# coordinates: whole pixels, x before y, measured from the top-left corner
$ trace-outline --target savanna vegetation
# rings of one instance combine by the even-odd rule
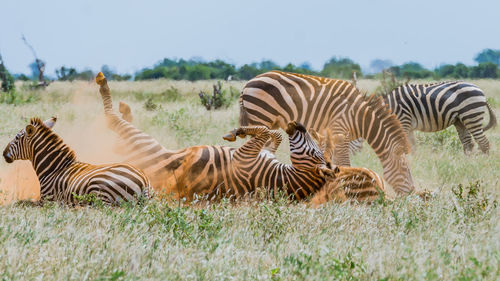
[[[32,279],[103,280],[215,280],[240,279],[267,280],[498,280],[500,273],[500,225],[499,212],[500,128],[485,133],[492,144],[490,155],[484,155],[478,152],[465,156],[453,127],[438,133],[416,133],[418,146],[409,157],[416,188],[432,190],[434,196],[427,202],[414,195],[392,201],[379,200],[372,205],[344,204],[330,204],[314,210],[303,203],[291,203],[282,197],[274,201],[254,200],[235,203],[224,201],[218,204],[187,206],[180,202],[154,201],[111,208],[97,204],[91,207],[71,208],[54,204],[37,207],[27,203],[13,203],[18,199],[37,198],[38,192],[30,165],[22,162],[9,165],[0,160],[2,199],[6,201],[0,208],[0,277],[5,280]],[[200,103],[199,92],[212,93],[215,81],[177,81],[159,79],[151,81],[110,81],[116,111],[118,102],[122,100],[132,105],[134,124],[158,139],[165,147],[175,149],[198,144],[241,145],[242,141],[226,144],[221,136],[237,126],[238,114],[237,99],[231,93],[243,87],[244,81],[224,82],[221,86],[226,105],[209,111]],[[113,134],[106,129],[101,102],[95,82],[69,81],[54,82],[42,89],[34,89],[18,80],[15,92],[2,93],[0,99],[0,144],[6,145],[32,116],[47,118],[55,114],[59,119],[54,129],[77,153],[82,161],[106,163],[122,160],[112,149],[116,140]],[[500,117],[500,80],[471,80],[483,89],[496,113]],[[354,157],[353,165],[368,167],[382,173],[378,159],[368,146]],[[372,92],[381,84],[375,79],[360,79],[357,87]],[[289,163],[286,140],[276,155],[281,160]]]

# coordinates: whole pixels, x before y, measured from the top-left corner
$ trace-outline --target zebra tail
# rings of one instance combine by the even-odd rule
[[[493,111],[488,103],[486,103],[486,105],[488,109],[490,117],[489,122],[483,130],[484,131],[488,130],[488,129],[496,127],[497,123],[497,120],[495,115]]]
[[[240,108],[239,125],[242,126],[248,126],[248,113],[243,105],[243,100],[242,95],[243,93],[240,94],[239,103]]]

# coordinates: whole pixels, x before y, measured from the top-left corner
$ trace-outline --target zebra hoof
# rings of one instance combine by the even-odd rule
[[[99,72],[96,77],[96,83],[99,85],[103,85],[106,80],[106,79],[103,73],[101,72]]]
[[[230,142],[234,142],[236,139],[236,135],[234,135],[231,131],[230,133],[223,136],[223,139]]]

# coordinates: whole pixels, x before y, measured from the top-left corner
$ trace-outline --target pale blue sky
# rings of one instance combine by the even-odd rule
[[[15,73],[29,73],[28,64],[33,61],[33,56],[21,39],[22,32],[35,48],[40,58],[46,60],[48,73],[53,74],[56,67],[63,65],[98,70],[105,63],[122,73],[133,73],[141,68],[150,66],[164,58],[182,58],[201,57],[207,60],[219,58],[238,65],[267,59],[271,59],[280,64],[310,62],[313,68],[320,69],[326,60],[334,56],[347,56],[366,68],[374,58],[391,59],[396,65],[413,60],[431,68],[446,63],[462,62],[472,65],[474,56],[484,48],[500,49],[500,0],[454,1],[450,0],[392,1],[383,0],[329,1],[234,1],[146,1],[107,0],[95,1],[47,0],[41,1],[13,0],[2,0],[0,7],[0,51],[9,70]]]

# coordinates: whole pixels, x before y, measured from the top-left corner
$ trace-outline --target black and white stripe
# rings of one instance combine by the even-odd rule
[[[292,122],[287,125],[287,132],[289,136],[291,165],[283,164],[261,150],[273,135],[279,134],[279,132],[270,130],[263,126],[249,126],[241,127],[232,131],[224,139],[232,141],[239,137],[252,136],[249,140],[234,152],[231,163],[228,180],[221,185],[215,192],[227,196],[240,197],[255,192],[257,188],[264,188],[270,192],[282,191],[287,195],[296,200],[304,199],[320,189],[325,182],[325,173],[334,173],[327,166],[323,153],[315,142],[300,123]]]
[[[382,163],[384,170],[384,177],[387,181],[398,193],[405,194],[414,191],[413,182],[406,157],[409,152],[408,140],[395,115],[382,105],[382,99],[372,97],[367,98],[363,95],[348,81],[277,71],[270,71],[251,79],[245,86],[240,97],[240,126],[265,126],[271,129],[286,128],[287,123],[296,120],[301,123],[308,129],[313,129],[323,134],[328,127],[333,133],[346,135],[345,143],[337,145],[334,157],[334,164],[344,166],[350,166],[349,147],[350,141],[361,137],[365,139],[374,150]]]
[[[480,88],[473,84],[461,81],[452,81],[429,84],[409,84],[398,87],[383,98],[385,102],[397,116],[400,121],[403,128],[409,137],[410,141],[414,143],[413,131],[417,130],[425,132],[435,132],[443,130],[452,125],[455,126],[463,146],[465,152],[468,153],[473,149],[472,137],[478,143],[481,151],[487,153],[490,146],[484,132],[496,125],[496,118],[492,110],[488,104],[485,96],[483,92]],[[483,128],[482,123],[487,110],[490,116],[488,125]]]
[[[40,200],[60,201],[71,204],[79,202],[75,195],[93,195],[107,204],[114,204],[124,201],[136,200],[140,197],[150,198],[150,184],[148,179],[142,171],[128,164],[93,165],[77,161],[75,154],[71,148],[65,144],[61,138],[51,130],[56,121],[55,117],[44,122],[37,118],[33,118],[28,126],[19,132],[13,140],[8,144],[3,153],[5,160],[9,163],[19,159],[31,161],[38,177],[41,189],[40,194]]]

